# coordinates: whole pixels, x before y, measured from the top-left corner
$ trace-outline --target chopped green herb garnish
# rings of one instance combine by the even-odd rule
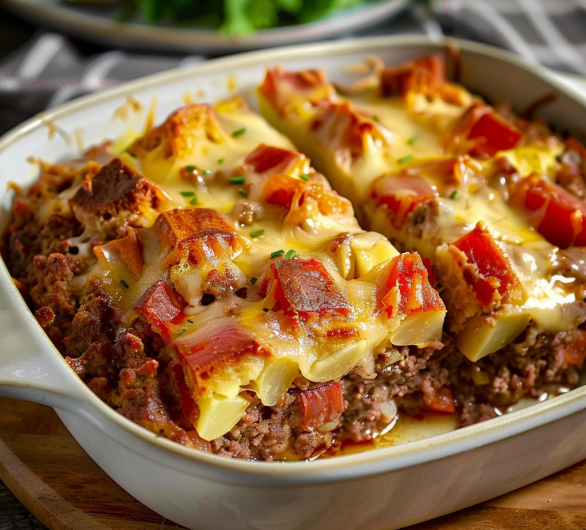
[[[213,172],[209,169],[204,169],[202,172],[203,175],[209,175]]]
[[[378,115],[372,115],[371,118],[374,121],[379,122],[379,118]]]
[[[187,329],[182,329],[182,330],[178,332],[175,336],[176,337],[178,337],[182,335],[187,332]]]
[[[184,197],[191,197],[195,196],[195,192],[191,191],[181,191],[180,194]]]
[[[120,284],[123,288],[127,289],[129,288],[129,284],[123,279],[120,280]]]
[[[190,205],[194,205],[197,204],[198,200],[197,197],[193,197],[195,198],[192,198],[189,202]]]
[[[250,283],[253,284],[255,284],[257,280],[257,278],[255,277],[251,277]]]
[[[246,132],[246,128],[243,127],[243,128],[236,130],[231,133],[232,137],[236,138],[236,137],[240,136]]]
[[[196,166],[192,165],[187,165],[186,167],[185,165],[185,170],[189,172],[194,172],[196,170]]]
[[[241,184],[245,182],[245,177],[243,176],[235,176],[237,177],[233,177],[230,179],[230,183],[235,184]]]
[[[397,160],[399,161],[396,161],[400,164],[406,163],[412,160],[413,158],[413,156],[411,155],[407,155],[403,157]]]
[[[407,144],[409,145],[413,145],[419,140],[419,136],[417,133],[407,140]]]
[[[459,193],[458,190],[454,190],[450,195],[450,199],[454,200],[458,197]]]
[[[134,158],[135,158],[135,155],[129,151],[128,150],[124,150],[123,153],[125,153],[129,155]]]
[[[309,179],[310,178],[309,175],[305,174],[301,174],[300,177],[302,180],[307,182]]]
[[[291,259],[296,253],[297,252],[293,249],[291,249],[286,253],[285,258],[287,259]]]
[[[245,190],[241,187],[239,187],[237,191],[243,197],[247,197],[247,194]]]
[[[224,158],[221,158],[217,160],[217,164],[219,165],[223,164],[225,160]]]
[[[273,259],[280,257],[285,253],[285,251],[281,249],[282,250],[275,251],[271,253],[270,257]]]
[[[251,238],[258,238],[264,235],[265,231],[264,229],[261,229],[254,231],[249,234]]]

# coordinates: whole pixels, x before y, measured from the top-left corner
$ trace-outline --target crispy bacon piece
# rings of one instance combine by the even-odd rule
[[[99,258],[103,256],[107,261],[111,253],[115,253],[126,266],[134,278],[138,280],[142,275],[144,265],[143,254],[143,248],[142,243],[135,229],[129,228],[126,235],[122,238],[116,239],[104,245],[98,246],[93,248],[94,254]]]
[[[296,210],[303,210],[298,219],[291,219],[292,222],[304,220],[308,215],[313,217],[312,212],[318,211],[323,215],[329,216],[336,214],[348,215],[352,210],[351,202],[331,190],[324,189],[323,185],[320,181],[304,182],[289,176],[277,174],[272,176],[265,182],[260,197],[269,204],[275,205],[291,211],[294,218]]]
[[[228,372],[246,368],[242,361],[243,357],[250,355],[264,357],[270,356],[270,352],[257,342],[252,332],[242,327],[234,320],[221,319],[208,323],[205,328],[198,329],[196,333],[189,333],[177,337],[174,342],[184,368],[189,371],[193,385],[200,392],[205,393],[211,379],[228,369]]]
[[[445,307],[437,292],[431,286],[428,279],[428,272],[422,262],[421,257],[417,254],[404,253],[394,258],[386,267],[388,274],[381,274],[377,287],[378,309],[386,312],[389,318],[431,311],[445,311]]]
[[[336,284],[321,262],[313,258],[309,259],[296,258],[284,259],[274,262],[268,269],[260,291],[261,296],[266,297],[265,307],[274,311],[282,311],[289,316],[299,316],[302,320],[307,321],[311,318],[337,315],[347,317],[351,315],[352,309],[347,296]]]
[[[424,393],[423,397],[426,408],[433,411],[447,413],[451,414],[456,412],[456,404],[451,390],[447,387],[442,387],[431,393]]]
[[[142,318],[150,324],[153,330],[161,335],[167,342],[171,341],[172,335],[168,323],[173,324],[177,324],[185,318],[184,311],[186,304],[182,297],[172,290],[165,281],[160,280],[149,287],[138,301],[134,308]]]
[[[138,158],[143,158],[151,151],[161,146],[165,157],[180,157],[192,152],[199,139],[203,139],[216,143],[221,143],[224,139],[225,134],[215,118],[213,108],[208,104],[191,104],[172,113],[162,125],[148,132],[143,136],[139,138],[127,149],[129,153]]]
[[[167,268],[179,262],[182,257],[186,257],[190,252],[190,245],[194,245],[201,250],[201,243],[206,241],[211,245],[214,233],[218,244],[228,243],[233,253],[238,255],[242,250],[242,239],[236,231],[222,215],[215,210],[206,208],[193,208],[191,209],[175,209],[162,213],[157,220],[155,227],[163,247],[169,250],[169,254],[165,259],[163,265]],[[199,235],[198,232],[206,232]],[[199,252],[195,248],[194,253]]]
[[[147,227],[151,225],[154,215],[167,200],[166,195],[155,183],[140,175],[116,158],[102,168],[92,179],[85,182],[70,200],[70,206],[75,216],[85,228],[95,233],[103,232],[108,236],[115,235],[120,228],[129,225],[135,227]]]
[[[463,103],[461,88],[447,82],[445,60],[442,55],[436,54],[419,58],[414,61],[408,62],[389,69],[384,69],[381,74],[380,90],[382,98],[397,95],[404,96],[410,93],[416,93],[425,95],[429,97],[438,97],[449,103],[459,105]]]
[[[262,144],[246,156],[245,163],[251,165],[254,172],[259,173],[264,173],[270,171],[271,174],[288,173],[294,167],[305,160],[305,156],[300,153],[279,147]]]
[[[376,200],[378,204],[385,204],[393,214],[392,223],[395,228],[400,229],[404,223],[407,216],[410,213],[419,205],[439,196],[438,192],[419,176],[398,175],[386,175],[377,179],[373,184],[371,192],[371,197]]]
[[[381,96],[386,97],[393,95],[404,95],[410,91],[430,84],[446,82],[446,67],[444,57],[436,54],[422,57],[414,61],[404,63],[392,68],[384,69],[381,74]]]
[[[276,174],[270,177],[264,184],[261,194],[261,198],[269,204],[289,209],[295,196],[300,196],[306,186],[303,182],[287,175]]]
[[[537,231],[551,243],[563,249],[573,246],[586,246],[586,203],[573,195],[560,186],[536,175],[532,175],[522,180],[513,191],[511,198],[514,203],[521,205],[529,211],[534,213],[531,220]]]
[[[303,391],[301,391],[297,394],[297,398],[302,416],[303,426],[305,430],[312,431],[318,429],[326,424],[337,420],[344,411],[346,407],[342,394],[342,390],[340,382],[331,382],[324,385]]]
[[[472,231],[466,234],[456,241],[452,245],[461,251],[467,257],[467,263],[473,265],[475,269],[474,274],[467,268],[463,268],[465,280],[472,285],[478,301],[483,307],[488,307],[498,298],[504,297],[505,295],[514,296],[521,286],[519,280],[513,271],[507,259],[497,244],[480,222]]]
[[[298,97],[306,99],[312,103],[317,103],[324,100],[329,100],[335,93],[333,86],[327,82],[325,74],[322,70],[307,70],[294,73],[286,71],[279,67],[267,70],[265,78],[263,82],[258,89],[261,95],[268,100],[272,107],[282,115],[287,115],[291,109],[291,101]]]
[[[510,122],[498,114],[492,109],[479,103],[472,105],[466,112],[462,119],[461,124],[455,136],[468,139],[471,143],[470,155],[485,158],[491,157],[498,151],[511,149],[517,145],[521,140],[523,136],[522,132]]]

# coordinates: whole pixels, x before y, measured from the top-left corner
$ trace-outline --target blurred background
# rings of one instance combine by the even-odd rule
[[[132,79],[174,68],[185,68],[211,58],[256,49],[317,41],[345,39],[363,36],[402,34],[426,34],[434,38],[445,36],[465,38],[499,46],[554,71],[578,85],[586,82],[586,0],[196,0],[0,0],[0,135],[39,112],[83,95],[111,87]],[[10,492],[0,480],[0,530],[35,530],[45,528]],[[3,464],[0,453],[0,477]]]

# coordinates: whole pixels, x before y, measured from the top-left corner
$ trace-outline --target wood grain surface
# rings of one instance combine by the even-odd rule
[[[0,477],[22,503],[51,530],[166,530],[180,527],[149,510],[125,492],[104,473],[85,453],[64,427],[52,409],[39,405],[11,399],[0,399]],[[511,493],[456,513],[410,527],[411,530],[504,530],[531,529],[586,530],[586,460],[552,476]],[[25,514],[18,528],[27,529],[40,528],[36,521],[27,521]]]

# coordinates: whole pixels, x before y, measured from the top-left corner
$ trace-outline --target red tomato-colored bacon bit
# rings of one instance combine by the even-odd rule
[[[261,296],[266,296],[265,307],[274,311],[282,310],[286,314],[290,316],[297,315],[305,321],[314,316],[332,315],[337,314],[347,317],[352,313],[352,308],[345,293],[336,284],[321,262],[313,258],[309,259],[292,258],[280,260],[272,264],[267,271],[266,276],[260,291]]]
[[[293,178],[287,175],[276,174],[269,178],[264,185],[261,195],[262,199],[270,204],[289,209],[295,195],[301,194],[306,185],[304,182]]]
[[[276,110],[282,114],[287,114],[287,106],[290,101],[291,94],[302,94],[313,103],[323,100],[327,100],[331,98],[334,93],[333,87],[328,83],[324,72],[320,70],[308,70],[300,71],[295,73],[286,71],[279,67],[267,71],[265,78],[259,89],[260,94],[266,98]]]
[[[462,123],[459,134],[460,138],[466,138],[471,141],[470,155],[485,158],[493,156],[498,151],[511,149],[517,145],[521,140],[523,135],[514,125],[488,107],[478,104],[473,104],[462,119]]]
[[[345,405],[340,382],[332,382],[325,385],[299,392],[297,396],[303,420],[303,427],[310,431],[318,429],[328,423],[336,420],[345,409]]]
[[[168,323],[174,324],[180,322],[185,316],[183,312],[186,306],[185,301],[167,285],[165,281],[161,280],[150,286],[137,302],[135,309],[143,319],[147,321],[152,327],[154,331],[158,333],[167,341],[171,341],[171,332],[167,324]]]
[[[416,176],[411,176],[385,175],[375,181],[371,194],[372,198],[377,199],[378,204],[383,204],[387,205],[390,211],[394,212],[394,216],[392,220],[393,226],[398,229],[404,224],[407,215],[411,212],[419,205],[427,201],[439,196],[438,192],[420,177]]]
[[[405,315],[430,311],[445,311],[445,307],[437,292],[429,284],[427,271],[418,254],[405,253],[396,257],[387,265],[388,275],[382,273],[378,288],[378,309],[386,311],[389,318]]]
[[[494,301],[496,291],[502,297],[515,292],[520,285],[519,280],[512,270],[507,259],[497,244],[480,222],[474,229],[452,244],[467,256],[467,263],[475,265],[478,273],[473,276],[464,272],[465,280],[472,285],[478,301],[484,307],[489,306]]]
[[[397,66],[392,68],[383,70],[381,77],[381,92],[383,97],[387,97],[396,94],[403,95],[410,91],[420,88],[423,85],[427,85],[446,82],[446,67],[444,58],[440,55],[430,55]]]
[[[250,164],[256,173],[264,173],[270,170],[272,174],[279,173],[286,173],[297,162],[304,159],[305,156],[297,152],[282,148],[263,144],[261,144],[252,152],[246,156],[245,163]]]
[[[536,213],[533,219],[533,223],[539,233],[545,237],[549,242],[563,249],[573,246],[586,246],[586,203],[576,197],[563,188],[550,182],[546,179],[533,175],[521,181],[512,194],[512,201],[522,205],[528,210]]]

